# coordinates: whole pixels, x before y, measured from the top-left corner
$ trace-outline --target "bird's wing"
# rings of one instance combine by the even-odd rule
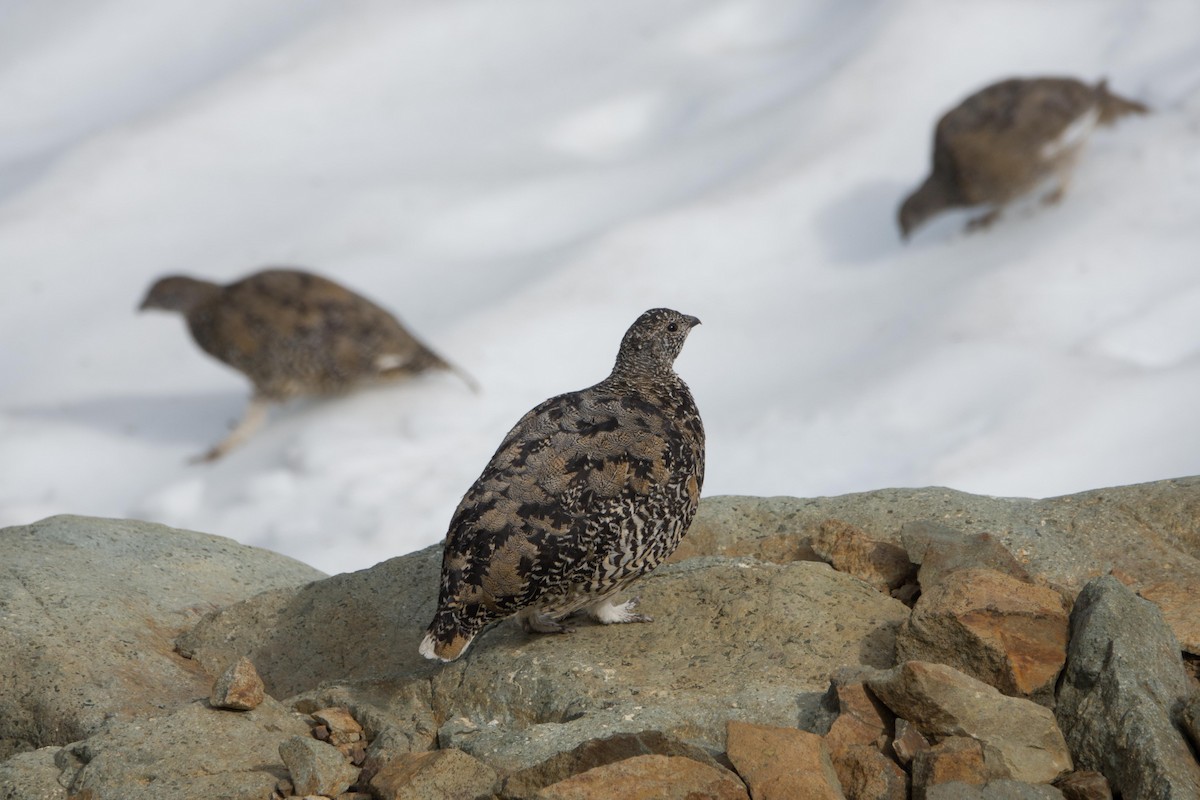
[[[586,391],[553,397],[527,413],[508,434],[479,479],[466,494],[453,517],[446,543],[443,594],[495,605],[498,611],[515,610],[572,581],[582,568],[600,558],[613,546],[614,532],[631,520],[656,485],[667,480],[663,440],[657,433],[669,423],[662,411],[649,402]]]

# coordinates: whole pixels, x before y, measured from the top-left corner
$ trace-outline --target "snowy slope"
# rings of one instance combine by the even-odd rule
[[[636,0],[213,1],[184,7],[141,0],[0,1],[0,488],[0,524],[22,524],[56,512],[145,517],[276,549],[331,572],[358,568],[439,540],[456,503],[513,422],[537,401],[603,378],[626,326],[644,309],[665,304],[702,318],[677,364],[703,411],[709,437],[708,493],[820,495],[900,485],[942,485],[987,494],[1040,496],[1200,472],[1200,3],[1128,0],[824,2]],[[475,396],[450,374],[279,410],[255,440],[215,465],[184,463],[220,437],[245,404],[246,381],[196,351],[177,317],[133,312],[150,281],[170,271],[227,281],[268,264],[299,264],[338,279],[394,310],[419,336],[477,377],[485,391]],[[1157,111],[1094,136],[1063,204],[1016,210],[985,234],[961,234],[964,214],[945,215],[902,245],[893,220],[898,202],[925,174],[932,124],[941,112],[981,85],[1016,73],[1102,77]]]

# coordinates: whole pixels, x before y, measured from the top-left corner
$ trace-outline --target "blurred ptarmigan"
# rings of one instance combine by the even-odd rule
[[[704,476],[704,429],[690,391],[672,366],[697,318],[667,309],[653,309],[642,314],[624,335],[611,375],[592,387],[551,398],[528,412],[512,429],[454,513],[445,542],[438,606],[419,651],[428,658],[450,661],[460,657],[477,634],[490,623],[518,613],[527,632],[570,632],[561,621],[580,609],[601,623],[648,622],[650,618],[635,612],[637,598],[616,605],[611,598],[670,556],[687,530],[696,511]]]
[[[933,215],[949,208],[987,206],[990,210],[968,224],[968,230],[990,225],[1008,202],[1050,183],[1047,203],[1061,198],[1080,148],[1097,125],[1106,125],[1126,114],[1148,112],[1146,105],[1110,93],[1104,80],[1093,86],[1071,78],[1044,77],[1002,80],[975,93],[942,116],[935,128],[931,175],[901,204],[898,221],[904,239]]]
[[[337,394],[362,384],[392,380],[433,369],[456,369],[411,335],[394,316],[367,299],[323,277],[296,269],[274,268],[260,271],[227,285],[181,276],[167,276],[153,283],[140,307],[182,312],[195,342],[207,353],[246,375],[255,388],[245,415],[227,437],[201,456],[202,460],[214,460],[248,437],[263,421],[270,404],[296,397]],[[474,381],[459,372],[473,389]]]

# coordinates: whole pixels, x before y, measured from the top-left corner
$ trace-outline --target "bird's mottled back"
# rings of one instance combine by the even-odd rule
[[[491,622],[520,612],[528,630],[562,631],[561,619],[584,608],[602,622],[644,621],[648,618],[632,613],[633,604],[613,606],[608,599],[667,558],[685,533],[697,508],[704,472],[704,430],[689,389],[672,367],[696,318],[663,308],[644,313],[625,334],[611,375],[591,388],[554,397],[531,410],[514,426],[456,510],[446,538],[438,608],[420,652],[429,657],[449,661],[461,655],[476,634]]]

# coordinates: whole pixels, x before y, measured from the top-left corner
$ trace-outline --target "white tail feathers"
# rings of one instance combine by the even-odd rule
[[[427,633],[423,639],[419,647],[419,651],[422,656],[430,660],[447,661],[435,653],[435,641],[432,633]]]

